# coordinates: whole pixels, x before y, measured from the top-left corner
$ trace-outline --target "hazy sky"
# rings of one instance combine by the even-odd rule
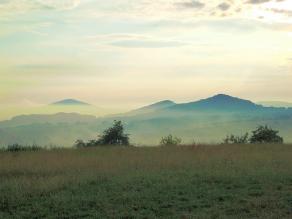
[[[171,99],[179,102],[189,101],[219,93],[224,93],[254,100],[281,100],[292,101],[292,0],[130,0],[0,0],[0,101],[1,105],[10,104],[30,105],[47,103],[66,98],[76,98],[101,106],[133,107],[164,99]]]

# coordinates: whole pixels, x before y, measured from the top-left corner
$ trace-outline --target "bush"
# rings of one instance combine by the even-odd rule
[[[226,137],[223,141],[224,144],[247,144],[249,143],[249,139],[248,138],[249,134],[247,133],[244,135],[240,136],[236,136],[232,134],[232,135]]]
[[[283,138],[278,135],[279,131],[273,130],[274,129],[267,127],[269,126],[259,126],[256,130],[252,131],[252,134],[250,138],[248,138],[248,133],[242,136],[238,136],[232,135],[226,137],[223,141],[224,144],[245,144],[252,143],[250,144],[263,143],[278,143],[282,144],[284,142]]]
[[[6,149],[6,151],[11,152],[29,151],[37,151],[42,149],[42,148],[36,145],[29,146],[25,146],[17,144],[12,144],[14,145],[9,145]]]
[[[78,148],[82,148],[87,146],[87,142],[86,144],[83,140],[78,139],[78,141],[77,139],[74,145],[74,146]]]
[[[282,144],[284,142],[282,137],[281,137],[277,134],[280,132],[272,129],[267,126],[260,126],[254,131],[252,131],[252,135],[250,139],[250,143],[278,143]]]
[[[182,141],[180,138],[170,135],[167,136],[162,138],[160,142],[160,145],[163,146],[175,146],[179,145]]]
[[[124,127],[121,121],[116,121],[115,119],[113,126],[105,130],[101,136],[96,140],[89,140],[87,143],[82,140],[78,140],[76,141],[74,146],[78,148],[88,147],[92,147],[110,145],[120,145],[127,146],[130,144],[129,141],[129,135],[124,133]]]
[[[87,144],[86,143],[86,147],[95,147],[101,145],[99,141],[97,140],[89,140]]]

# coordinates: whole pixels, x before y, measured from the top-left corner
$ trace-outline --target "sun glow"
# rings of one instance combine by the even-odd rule
[[[291,102],[291,74],[292,0],[195,0],[109,0],[105,1],[81,0],[0,0],[0,105],[22,106],[30,108],[40,104],[45,105],[57,100],[72,97],[106,108],[130,109],[157,100],[168,97],[179,101],[206,96],[219,92],[243,96],[253,99],[283,99]],[[0,119],[2,113],[6,117],[14,110],[0,110]],[[264,90],[269,86],[269,91]]]

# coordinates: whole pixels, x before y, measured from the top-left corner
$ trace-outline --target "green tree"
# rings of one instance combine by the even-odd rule
[[[267,126],[259,126],[256,130],[252,131],[252,135],[250,139],[250,143],[283,143],[283,138],[278,135],[279,131],[274,130],[266,125]]]
[[[162,138],[160,142],[160,145],[163,146],[175,146],[179,145],[182,141],[180,138],[170,135],[167,136]]]
[[[122,145],[126,146],[129,145],[129,135],[124,133],[124,127],[121,121],[116,121],[115,119],[113,126],[105,130],[98,140],[97,139],[97,144],[100,145]]]

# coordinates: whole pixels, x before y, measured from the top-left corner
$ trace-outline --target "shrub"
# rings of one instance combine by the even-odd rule
[[[89,140],[87,144],[86,143],[86,147],[95,147],[100,145],[100,142],[97,140]]]
[[[115,119],[113,126],[105,130],[101,136],[96,140],[89,140],[87,143],[82,140],[77,140],[74,145],[75,147],[79,148],[88,147],[92,147],[108,145],[119,145],[128,146],[129,144],[129,135],[124,133],[124,127],[121,121],[116,121]]]
[[[42,148],[36,145],[29,146],[25,146],[17,144],[12,144],[14,145],[9,145],[6,149],[6,151],[11,152],[29,151],[37,151],[42,149]]]
[[[82,148],[87,146],[87,142],[86,144],[83,140],[78,139],[77,141],[76,139],[74,146],[78,148]]]
[[[248,144],[249,140],[248,138],[249,134],[247,133],[241,136],[236,136],[232,134],[232,135],[226,137],[223,141],[224,144]]]
[[[182,141],[180,138],[170,135],[167,136],[162,138],[160,142],[160,145],[163,146],[175,146],[179,145]]]
[[[279,131],[273,130],[274,129],[267,127],[269,126],[260,126],[254,131],[252,131],[252,135],[250,139],[250,143],[283,143],[283,138],[278,135]]]

